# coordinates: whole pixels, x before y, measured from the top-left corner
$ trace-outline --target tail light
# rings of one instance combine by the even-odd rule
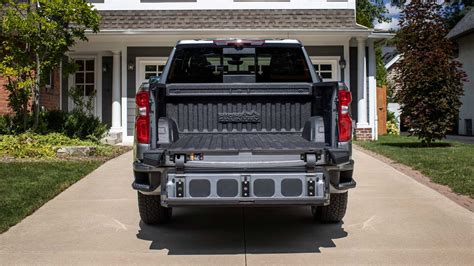
[[[352,140],[352,119],[350,113],[350,105],[352,101],[352,97],[351,92],[344,87],[338,90],[338,116],[339,142],[346,142]]]
[[[265,40],[244,40],[238,39],[240,40],[214,40],[214,44],[218,46],[232,46],[236,47],[253,46],[262,46],[265,44]]]
[[[150,140],[150,120],[149,91],[141,91],[136,94],[136,103],[137,109],[135,127],[135,132],[136,138],[138,143],[149,144]]]

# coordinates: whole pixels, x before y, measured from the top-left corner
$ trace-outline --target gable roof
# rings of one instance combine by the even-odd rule
[[[265,30],[291,29],[312,30],[369,30],[365,27],[356,24],[355,15],[355,11],[351,9],[318,9],[290,10],[266,9],[268,10],[105,10],[99,11],[102,17],[101,26],[101,30],[109,31],[132,30],[146,30],[150,31],[169,30],[223,30],[227,29],[236,30],[256,30],[260,29]]]
[[[473,32],[474,32],[474,9],[471,9],[458,23],[449,33],[447,36],[450,39],[456,39],[464,36]]]

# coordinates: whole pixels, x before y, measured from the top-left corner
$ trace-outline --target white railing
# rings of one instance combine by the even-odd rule
[[[162,10],[172,10],[225,9],[355,9],[355,0],[258,0],[260,1],[252,0],[102,0],[104,1],[97,0],[93,2],[97,9],[102,10],[151,10],[155,9]]]

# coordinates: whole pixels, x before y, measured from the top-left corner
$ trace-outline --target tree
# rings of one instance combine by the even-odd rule
[[[449,30],[442,13],[442,6],[433,1],[412,0],[403,10],[400,22],[401,28],[397,34],[396,48],[403,56],[401,60],[396,66],[399,76],[396,82],[400,90],[395,97],[401,105],[402,112],[405,118],[405,122],[411,130],[411,134],[416,136],[429,146],[433,141],[443,139],[449,130],[453,128],[461,106],[460,97],[463,92],[463,82],[467,75],[460,69],[461,64],[453,59],[453,44],[445,37]]]
[[[474,6],[474,0],[443,0],[444,15],[447,19],[448,27],[453,28]],[[406,0],[390,0],[391,4],[400,8],[402,8],[410,1]],[[424,0],[424,2],[430,3],[431,0]]]
[[[357,0],[356,5],[356,11],[357,15],[356,20],[358,24],[371,28],[375,27],[374,26],[374,21],[378,21],[379,23],[384,22],[389,22],[390,18],[385,17],[384,15],[387,11],[383,0]]]
[[[40,89],[44,84],[43,74],[58,67],[64,55],[78,40],[87,41],[86,30],[90,30],[95,33],[99,31],[100,16],[88,1],[80,0],[31,0],[25,1],[1,0],[1,9],[0,62],[0,74],[8,79],[6,87],[10,94],[8,103],[12,109],[22,120],[25,128],[28,109],[28,102],[32,97],[32,110],[34,117],[34,129],[38,125]]]

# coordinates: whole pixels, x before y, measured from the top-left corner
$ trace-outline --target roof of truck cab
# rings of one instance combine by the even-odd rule
[[[213,44],[215,40],[216,41],[222,40],[225,41],[239,41],[240,39],[203,39],[201,40],[182,40],[178,41],[177,45],[206,44]],[[276,44],[300,44],[302,43],[298,40],[292,39],[242,39],[242,40],[246,41],[259,40],[264,40],[266,44],[267,43]]]

